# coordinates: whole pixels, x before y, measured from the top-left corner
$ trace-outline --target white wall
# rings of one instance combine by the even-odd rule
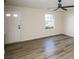
[[[64,22],[64,34],[74,37],[74,10],[72,9],[67,10],[69,11],[63,12]]]
[[[63,27],[62,23],[63,25],[63,21],[62,17],[61,12],[52,12],[52,13],[55,17],[55,28],[54,29],[46,30],[45,27],[45,20],[44,16],[47,12],[47,10],[39,9],[27,8],[21,7],[9,6],[5,6],[5,10],[6,10],[10,11],[8,10],[17,11],[21,13],[21,18],[20,16],[21,20],[21,27],[22,25],[21,34],[21,39],[19,41],[24,41],[33,39],[42,37],[54,35],[58,34],[63,33]],[[9,39],[11,40],[6,39],[5,42],[6,44],[9,43],[17,42],[18,40],[16,41],[17,40],[13,40]]]

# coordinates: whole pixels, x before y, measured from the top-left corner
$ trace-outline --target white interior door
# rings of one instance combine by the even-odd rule
[[[5,31],[4,29],[5,33],[5,44],[16,42],[17,42],[21,39],[20,32],[21,31],[20,26],[21,26],[20,21],[20,13],[16,11],[5,11],[4,20],[4,27]]]

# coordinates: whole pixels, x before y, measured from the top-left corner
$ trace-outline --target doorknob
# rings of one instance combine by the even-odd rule
[[[18,29],[21,29],[21,25],[18,25]]]

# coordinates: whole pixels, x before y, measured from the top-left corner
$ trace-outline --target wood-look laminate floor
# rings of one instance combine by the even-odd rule
[[[64,35],[57,35],[59,36],[54,36],[46,38],[37,39],[33,40],[20,43],[13,44],[7,45],[5,45],[5,59],[74,59],[74,39],[71,37]]]

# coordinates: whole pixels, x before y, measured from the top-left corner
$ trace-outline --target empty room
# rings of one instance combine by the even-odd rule
[[[74,59],[74,0],[4,0],[4,31],[5,35],[4,33],[4,41],[5,47],[4,45],[5,50],[4,50],[5,52],[4,57],[5,55],[5,59]]]

